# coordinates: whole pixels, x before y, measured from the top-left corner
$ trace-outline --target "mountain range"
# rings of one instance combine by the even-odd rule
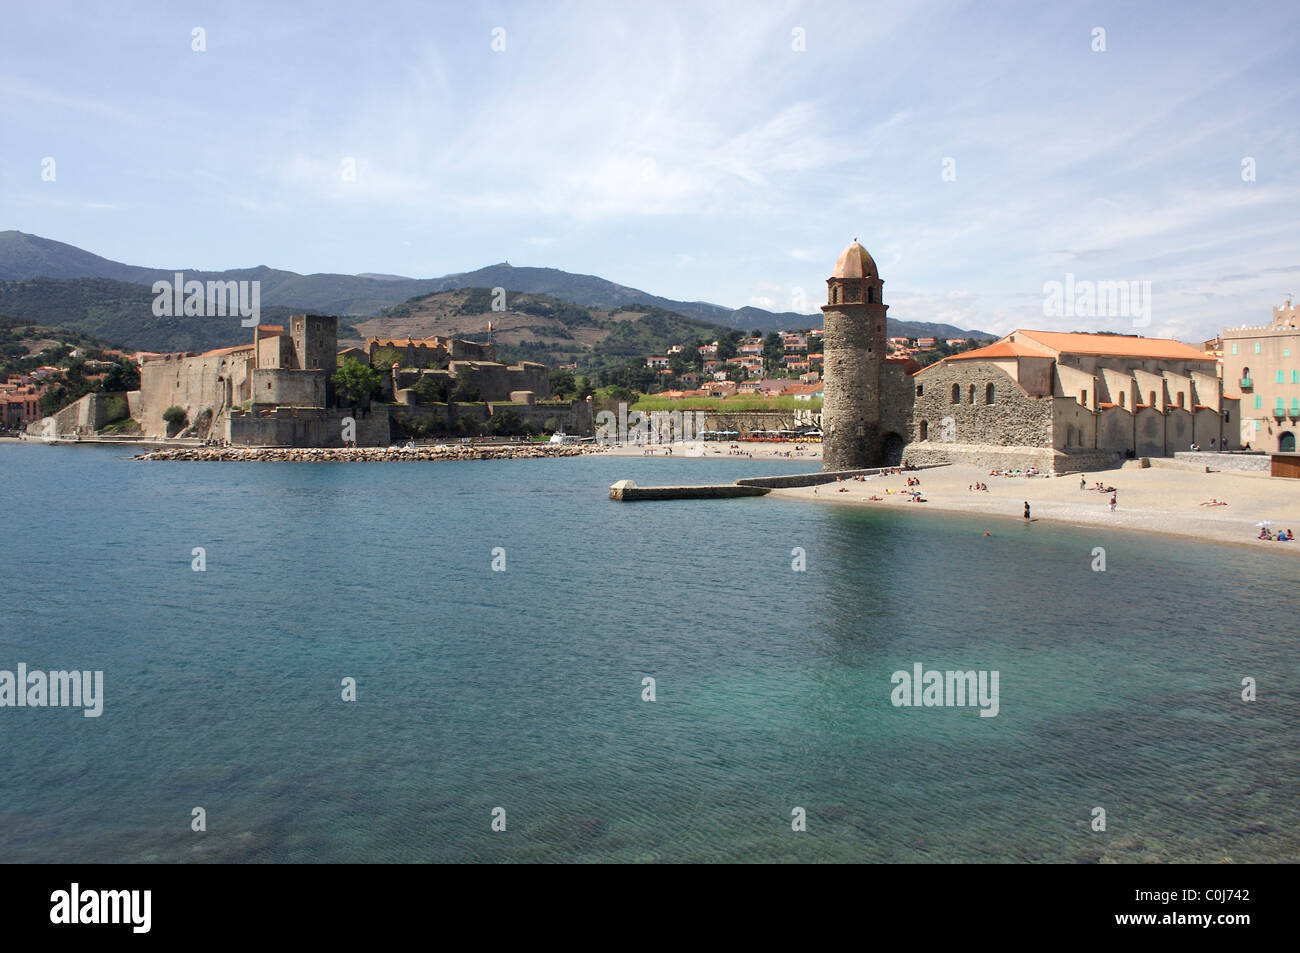
[[[504,262],[473,271],[421,279],[385,274],[302,274],[263,266],[218,271],[184,268],[152,268],[113,261],[69,244],[18,231],[0,231],[0,314],[81,330],[135,348],[154,350],[207,348],[237,343],[246,336],[235,321],[219,326],[184,318],[156,318],[150,309],[153,281],[173,279],[182,270],[187,281],[259,281],[264,324],[291,312],[304,311],[336,314],[350,326],[416,298],[459,289],[502,287],[510,292],[542,295],[606,313],[634,309],[668,312],[725,329],[769,331],[820,327],[821,314],[777,313],[754,307],[735,309],[705,302],[668,299],[601,278],[549,268],[516,267]],[[968,337],[991,339],[992,335],[937,323],[890,320],[888,333],[901,336]]]

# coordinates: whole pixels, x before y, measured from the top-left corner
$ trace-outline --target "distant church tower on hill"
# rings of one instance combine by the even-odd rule
[[[886,307],[883,301],[883,284],[872,256],[855,239],[839,256],[828,281],[828,303],[822,307],[824,332],[823,470],[829,471],[861,468],[886,463],[881,430],[882,369],[887,354]]]

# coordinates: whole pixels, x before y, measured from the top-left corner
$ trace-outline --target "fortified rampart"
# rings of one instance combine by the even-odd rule
[[[30,433],[43,436],[69,436],[75,434],[90,434],[100,429],[110,422],[110,414],[113,408],[129,407],[129,395],[125,392],[87,394],[48,418],[32,422],[28,429]],[[52,433],[45,427],[45,419],[53,419],[54,425]]]
[[[166,436],[168,426],[161,415],[170,407],[178,406],[184,409],[190,422],[196,422],[204,410],[211,410],[212,419],[217,420],[229,407],[250,399],[250,370],[252,345],[244,348],[225,349],[201,355],[169,354],[146,362],[140,367],[141,380],[138,422],[144,435],[151,436]]]

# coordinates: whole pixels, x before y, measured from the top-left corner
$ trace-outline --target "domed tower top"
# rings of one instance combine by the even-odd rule
[[[883,282],[880,278],[876,264],[867,250],[855,239],[836,260],[831,277],[827,280],[828,288],[827,304],[822,310],[847,305],[883,305]]]
[[[851,244],[840,254],[835,263],[831,278],[879,278],[878,271],[875,262],[865,248],[859,244],[856,237]]]

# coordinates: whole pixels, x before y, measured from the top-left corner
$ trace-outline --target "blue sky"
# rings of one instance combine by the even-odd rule
[[[0,226],[40,234],[128,263],[173,268],[271,266],[302,272],[382,272],[428,277],[503,261],[589,273],[673,298],[811,312],[824,301],[826,277],[839,250],[857,236],[878,260],[892,316],[1003,332],[1016,327],[1132,331],[1129,318],[1045,318],[1043,285],[1050,281],[1151,281],[1152,319],[1139,333],[1201,339],[1228,325],[1264,323],[1290,291],[1300,299],[1300,4],[1144,3],[606,3],[7,4],[0,40]],[[55,159],[55,181],[41,180],[44,158]],[[1093,51],[1095,28],[1105,29],[1105,52]],[[1254,160],[1255,181],[1243,181],[1244,159]],[[194,51],[193,30],[202,28],[206,51]]]

